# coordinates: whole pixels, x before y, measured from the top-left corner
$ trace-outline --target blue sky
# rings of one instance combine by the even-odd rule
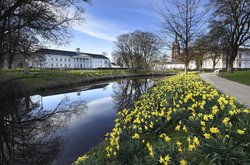
[[[79,25],[75,25],[71,31],[73,38],[72,37],[69,45],[59,46],[51,46],[51,48],[74,51],[78,48],[80,48],[82,52],[95,53],[100,54],[104,51],[107,52],[109,58],[111,58],[111,54],[114,46],[114,42],[118,35],[130,32],[137,30],[147,31],[157,33],[160,31],[159,24],[160,26],[159,17],[157,14],[157,10],[160,3],[160,0],[92,0],[91,4],[83,3],[85,10],[85,22]]]

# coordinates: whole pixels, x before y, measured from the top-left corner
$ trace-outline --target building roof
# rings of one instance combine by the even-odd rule
[[[59,50],[51,49],[40,49],[34,53],[45,54],[56,55],[69,56],[73,57],[74,56],[82,55],[86,55],[92,58],[108,59],[110,59],[106,57],[106,56],[98,54],[86,53],[80,52],[80,54],[77,53],[72,51]]]
[[[109,59],[109,58],[103,55],[96,54],[86,53],[82,53],[85,54],[93,58],[100,58],[105,59]]]

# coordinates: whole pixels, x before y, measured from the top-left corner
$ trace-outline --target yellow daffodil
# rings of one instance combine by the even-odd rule
[[[139,134],[135,133],[132,137],[132,139],[139,139],[140,138]]]
[[[183,159],[181,160],[180,161],[180,165],[187,165],[187,161]]]
[[[206,139],[210,139],[211,137],[211,135],[207,133],[204,133],[203,135]]]
[[[210,130],[211,133],[215,134],[220,132],[218,128],[215,127],[211,127]]]
[[[242,135],[246,132],[244,130],[238,129],[237,128],[237,133],[240,135]]]

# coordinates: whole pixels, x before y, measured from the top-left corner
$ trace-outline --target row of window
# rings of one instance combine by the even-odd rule
[[[71,65],[69,64],[55,63],[50,63],[52,64],[47,64],[48,67],[71,67]],[[75,67],[84,68],[82,67],[86,68],[90,68],[91,66],[91,64],[75,64],[74,67]],[[100,65],[93,65],[96,67],[104,67],[106,66]]]
[[[51,64],[50,66],[48,63],[49,67],[70,67],[72,65],[68,64],[69,65],[65,64],[66,65],[56,63],[56,64],[51,63]]]
[[[61,61],[62,63],[62,61],[67,62],[68,61],[69,62],[72,60],[70,58],[66,58],[60,57],[62,58],[54,57],[50,57],[52,58],[47,58],[47,61],[55,61],[53,60],[57,61]],[[91,60],[90,59],[78,58],[74,58],[74,62],[91,62]],[[95,60],[92,62],[101,64],[104,62],[101,60]],[[107,64],[108,62],[106,59],[104,63]]]
[[[54,63],[50,64],[50,66],[48,63],[48,67],[71,67],[71,65],[70,64],[66,65],[65,63],[65,65],[56,63],[57,64],[52,64]],[[75,68],[91,68],[91,65],[85,65],[79,64],[81,65],[74,65]],[[101,65],[97,65],[94,67],[104,67]],[[42,64],[41,66],[43,66]]]
[[[61,61],[68,62],[66,61],[70,62],[71,61],[70,58],[62,58],[54,57],[50,57],[52,58],[47,58],[47,61],[55,61],[53,60],[57,61]]]
[[[71,67],[71,65],[69,64],[67,65],[66,63],[65,65],[56,63],[57,64],[53,64],[53,63],[48,66],[50,67]],[[82,65],[74,65],[75,68],[91,68],[91,66],[89,65],[84,65],[80,64]]]

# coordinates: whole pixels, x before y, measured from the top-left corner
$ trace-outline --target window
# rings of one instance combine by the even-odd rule
[[[62,67],[62,64],[59,65]]]
[[[68,60],[70,63],[70,58]]]
[[[53,63],[52,62],[51,67],[53,67]]]
[[[241,62],[239,62],[239,68],[241,68]]]
[[[51,61],[53,61],[53,57],[51,57]]]
[[[60,61],[62,61],[62,58],[60,58]]]
[[[242,53],[239,53],[239,59],[241,59]]]
[[[64,59],[65,63],[67,59],[65,57]]]
[[[58,58],[56,58],[56,61],[58,61]]]

